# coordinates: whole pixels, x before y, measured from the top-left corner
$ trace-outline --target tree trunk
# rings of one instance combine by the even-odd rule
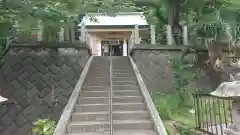
[[[179,38],[179,36],[180,38],[179,33],[181,33],[182,29],[181,31],[181,26],[179,25],[180,17],[180,9],[181,1],[179,0],[177,2],[172,5],[172,7],[170,7],[169,12],[168,19],[168,23],[172,28],[173,40],[175,44],[181,44],[181,42]]]
[[[225,79],[225,74],[223,64],[223,55],[224,55],[222,51],[224,45],[218,42],[213,42],[213,43],[207,46],[209,56],[209,60],[206,67],[205,72],[207,74],[208,74],[212,82],[212,86],[214,89],[220,85]]]

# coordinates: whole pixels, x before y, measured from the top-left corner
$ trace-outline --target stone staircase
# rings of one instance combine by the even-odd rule
[[[84,82],[76,103],[74,106],[74,109],[70,119],[66,127],[66,135],[109,135],[110,131],[110,102],[109,98],[110,92],[110,74],[109,61],[110,57],[99,57],[95,56],[93,59]],[[113,134],[116,135],[157,135],[154,124],[151,117],[141,91],[131,63],[129,57],[125,57],[112,57],[112,108]]]

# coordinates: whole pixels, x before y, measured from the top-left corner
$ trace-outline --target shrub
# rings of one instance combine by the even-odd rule
[[[45,119],[39,119],[33,123],[34,127],[33,125],[32,132],[36,135],[52,135],[54,131],[56,126],[56,122],[53,120],[49,118]]]

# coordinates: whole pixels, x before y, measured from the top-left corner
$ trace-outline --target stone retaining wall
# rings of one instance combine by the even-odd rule
[[[150,45],[136,45],[133,49],[131,53],[132,57],[137,65],[140,72],[147,87],[150,92],[166,92],[171,90],[173,85],[172,86],[173,80],[173,75],[171,63],[169,60],[170,57],[181,57],[184,51],[187,47],[188,46],[168,46],[154,45],[148,44]],[[209,76],[205,75],[200,76],[200,80],[190,83],[189,88],[194,90],[193,91],[197,90],[196,89],[196,84],[198,84],[198,87],[204,88],[208,88],[212,86],[209,80]]]
[[[140,72],[147,87],[150,92],[155,92],[162,91],[166,92],[171,90],[172,88],[173,76],[171,64],[169,60],[171,56],[181,55],[181,52],[177,50],[182,48],[178,48],[175,51],[171,46],[164,49],[163,47],[154,45],[137,45],[132,51],[132,56]],[[168,51],[171,50],[172,48],[172,51]]]
[[[23,47],[13,47],[3,60],[3,64],[0,70],[0,95],[10,99],[9,102],[14,104],[0,105],[0,135],[26,135],[31,134],[32,122],[40,118],[48,118],[50,117],[58,120],[72,92],[89,57],[88,49],[83,47],[78,49],[74,48],[59,48],[51,49],[45,46],[44,48],[38,47]],[[51,90],[53,86],[55,90]]]

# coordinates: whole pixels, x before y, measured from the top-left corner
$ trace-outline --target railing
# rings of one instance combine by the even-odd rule
[[[113,125],[112,110],[112,52],[110,52],[110,56],[109,59],[110,57],[109,67],[110,71],[109,69],[110,73],[109,76],[110,81],[110,85],[109,98],[109,115],[110,129],[110,135],[113,135]]]
[[[216,97],[209,94],[194,94],[195,113],[196,123],[196,129],[206,134],[213,135],[224,135],[224,130],[234,123],[233,122],[233,121],[231,113],[232,107],[232,101],[231,99]]]

